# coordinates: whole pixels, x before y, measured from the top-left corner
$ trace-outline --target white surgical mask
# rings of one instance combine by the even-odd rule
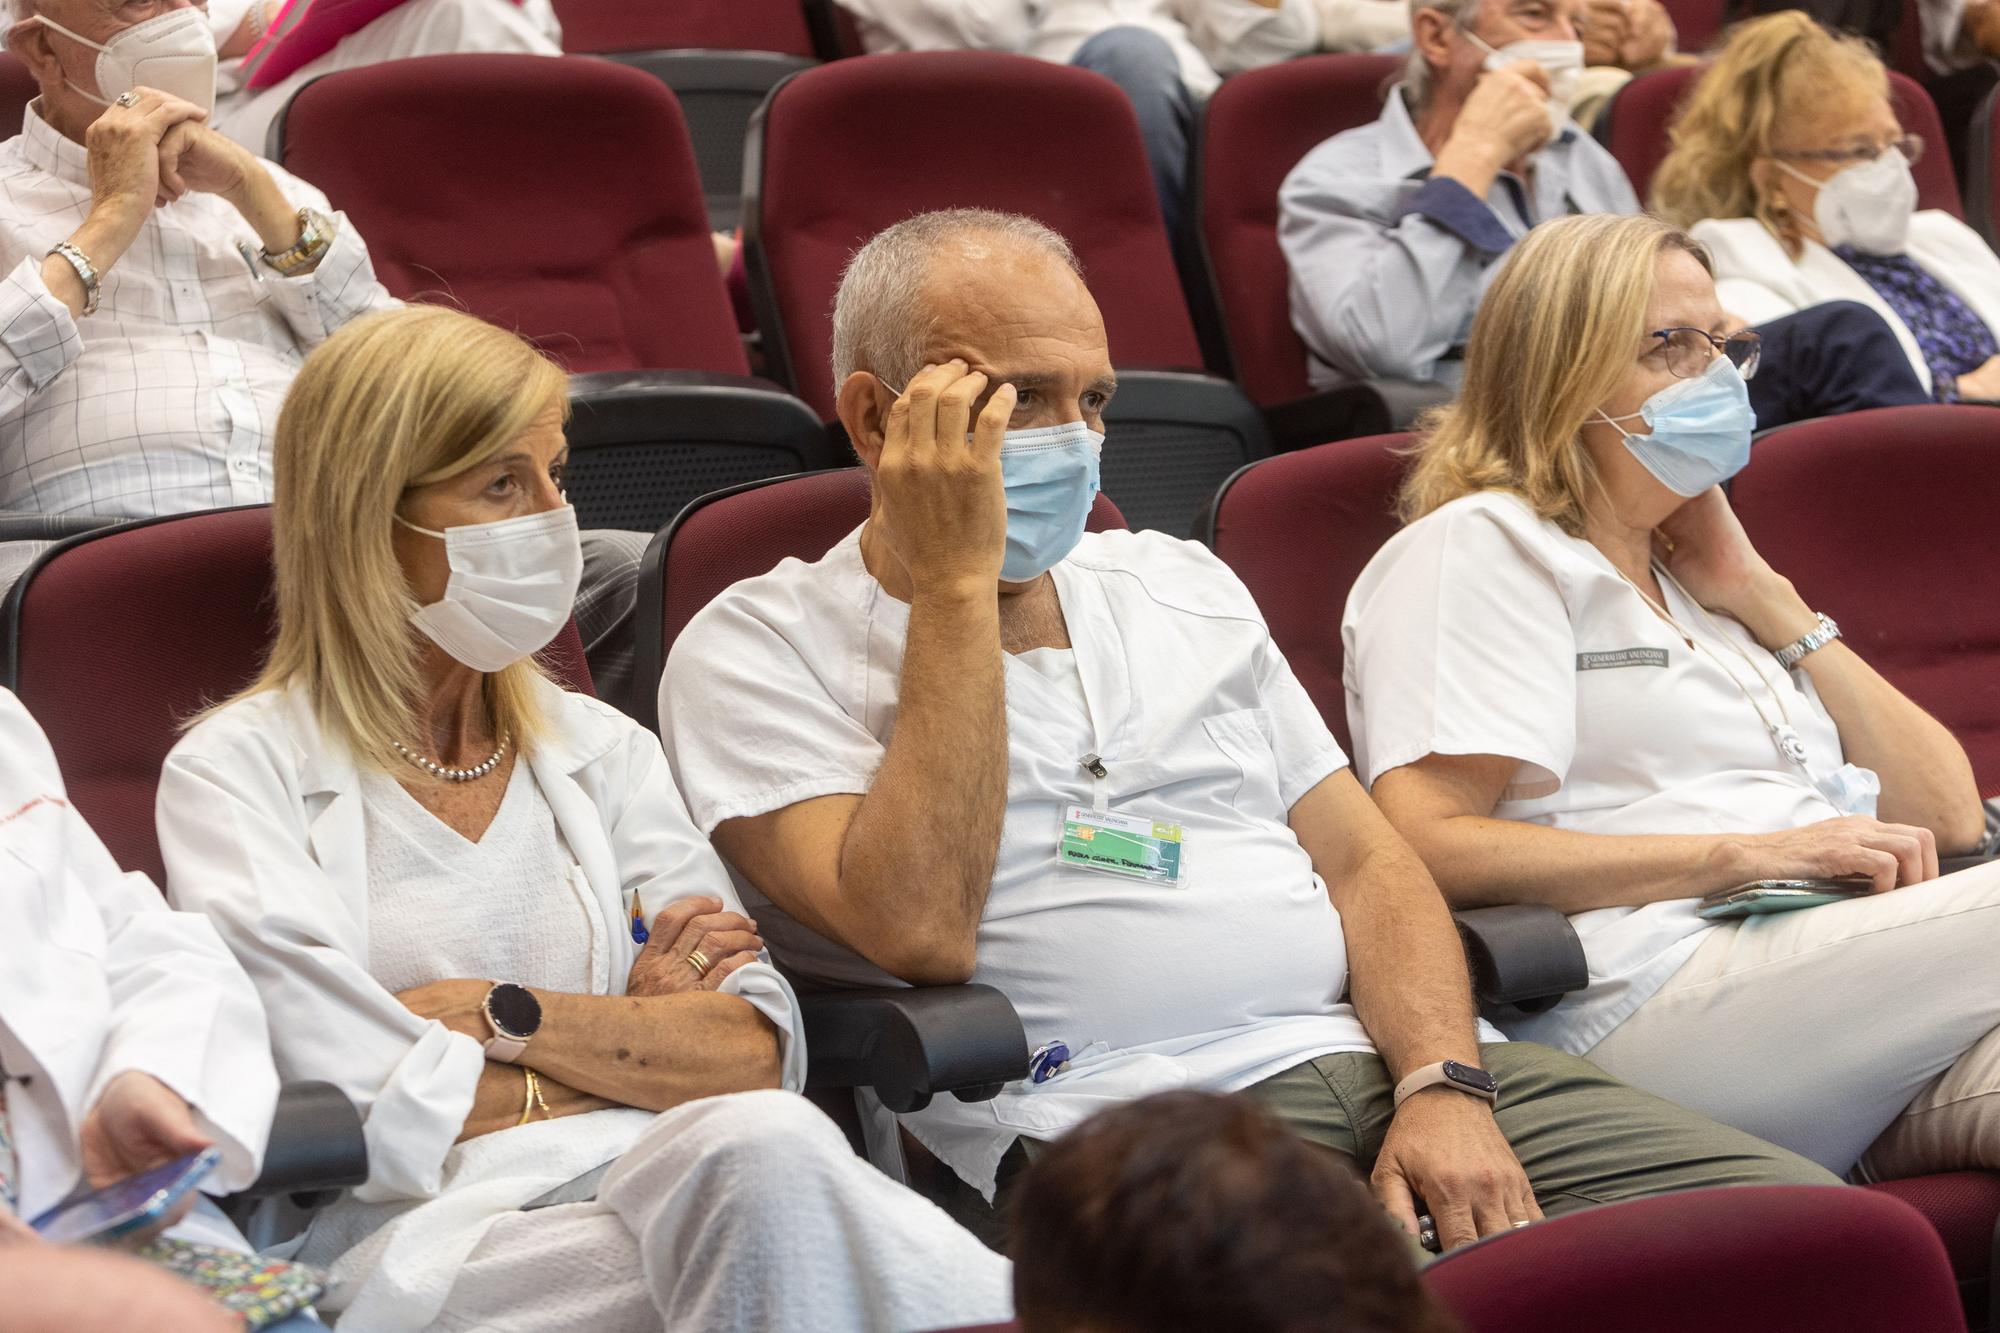
[[[1585,66],[1583,44],[1578,41],[1523,39],[1496,49],[1467,28],[1460,28],[1465,36],[1488,54],[1482,68],[1495,71],[1519,60],[1532,61],[1543,70],[1549,81],[1548,111],[1551,123],[1550,141],[1556,138],[1570,122],[1570,109],[1574,103],[1581,74]]]
[[[92,94],[71,82],[71,88],[86,99],[108,106],[121,95],[139,87],[149,87],[192,103],[206,111],[212,111],[215,102],[217,54],[215,38],[203,9],[190,7],[168,11],[122,30],[107,45],[94,42],[40,14],[33,16],[47,27],[99,52],[95,70],[99,93]]]
[[[450,576],[442,599],[414,611],[412,622],[454,659],[480,672],[496,672],[522,660],[549,644],[570,617],[582,570],[580,538],[574,507],[566,505],[544,512],[488,523],[456,526],[440,531],[419,527],[396,515],[396,521],[417,532],[445,541]]]
[[[1820,188],[1814,204],[1814,220],[1824,242],[1830,249],[1845,245],[1867,254],[1893,255],[1905,252],[1911,219],[1917,204],[1917,187],[1907,158],[1894,146],[1872,159],[1846,167],[1821,182],[1781,160],[1773,159],[1783,171]]]

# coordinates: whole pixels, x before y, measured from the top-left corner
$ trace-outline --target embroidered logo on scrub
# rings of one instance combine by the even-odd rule
[[[1576,659],[1576,671],[1584,671],[1633,667],[1649,667],[1666,668],[1669,664],[1669,650],[1658,648],[1635,647],[1621,650],[1579,653]]]

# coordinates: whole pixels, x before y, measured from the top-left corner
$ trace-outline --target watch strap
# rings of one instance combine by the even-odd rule
[[[1774,655],[1782,669],[1791,671],[1803,658],[1841,636],[1841,632],[1836,622],[1823,613],[1818,613],[1816,627],[1791,644],[1777,650]]]
[[[264,251],[261,256],[266,264],[284,276],[296,276],[318,261],[330,246],[334,229],[332,220],[315,209],[305,207],[298,210],[300,233],[298,240],[288,249],[275,253]]]
[[[100,274],[94,264],[80,248],[66,240],[56,242],[44,256],[60,256],[73,268],[85,290],[85,302],[82,314],[85,318],[92,315],[98,310],[101,291]]]
[[[520,1039],[496,1035],[483,1044],[486,1058],[495,1062],[513,1064],[526,1049],[527,1042]]]
[[[1497,1092],[1469,1085],[1451,1078],[1445,1069],[1449,1061],[1440,1061],[1415,1069],[1396,1085],[1393,1094],[1394,1107],[1399,1108],[1411,1096],[1430,1087],[1442,1085],[1471,1096],[1478,1097],[1490,1103],[1497,1101]]]

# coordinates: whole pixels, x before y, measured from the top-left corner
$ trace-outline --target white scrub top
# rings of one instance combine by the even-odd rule
[[[1018,1135],[1048,1140],[1114,1101],[1181,1085],[1234,1090],[1323,1053],[1373,1048],[1344,996],[1347,966],[1339,916],[1288,824],[1289,807],[1347,760],[1273,643],[1247,589],[1203,547],[1152,532],[1090,534],[1053,570],[1087,707],[1037,666],[1061,673],[1061,663],[1005,660],[1009,801],[971,980],[1000,988],[1020,1012],[1031,1048],[1058,1039],[1076,1054],[1070,1070],[1042,1084],[1013,1083],[994,1101],[968,1104],[943,1096],[904,1122],[965,1180],[991,1195],[997,1162]],[[661,711],[669,756],[699,829],[834,793],[866,794],[893,730],[909,606],[885,593],[862,563],[857,531],[812,565],[789,559],[768,575],[737,584],[700,613],[677,640],[662,684]],[[1173,886],[1058,866],[1055,854],[1063,806],[1093,803],[1095,787],[1080,758],[1101,755],[1108,809],[1184,824],[1186,872]],[[795,922],[739,878],[741,895],[777,955],[798,971],[839,985],[897,985],[882,971]]]
[[[1489,491],[1457,499],[1404,528],[1376,554],[1352,589],[1343,619],[1344,681],[1357,770],[1370,787],[1383,773],[1430,755],[1500,754],[1521,763],[1493,816],[1597,834],[1753,834],[1779,831],[1851,813],[1873,813],[1874,776],[1844,764],[1838,731],[1804,672],[1785,673],[1738,621],[1696,607],[1662,579],[1669,614],[1710,651],[1694,651],[1594,546],[1541,519],[1516,495]],[[1505,1022],[1509,1036],[1585,1053],[1664,984],[1712,927],[1695,916],[1696,898],[1581,912],[1571,917],[1589,959],[1590,985],[1543,1015]],[[1805,746],[1810,774],[1784,758],[1752,703],[1717,660],[1749,688],[1772,721],[1787,717]]]

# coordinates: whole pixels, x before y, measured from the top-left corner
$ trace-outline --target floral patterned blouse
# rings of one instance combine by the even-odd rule
[[[1834,252],[1867,282],[1913,334],[1932,377],[1935,395],[1942,402],[1958,401],[1955,378],[1975,370],[2000,351],[1995,334],[1962,299],[1907,255],[1869,255],[1843,245]]]

